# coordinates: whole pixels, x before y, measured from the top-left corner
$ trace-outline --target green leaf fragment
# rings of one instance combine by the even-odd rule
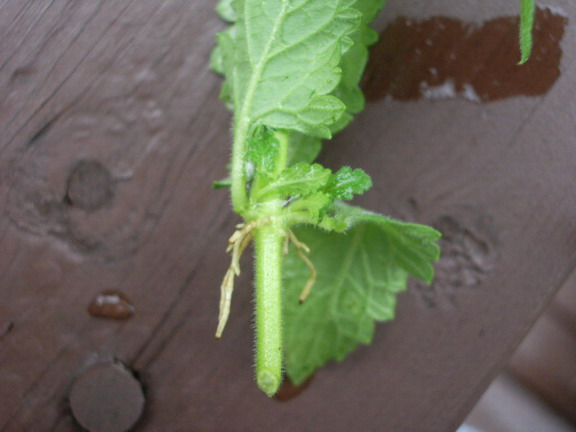
[[[323,219],[325,211],[328,208],[333,204],[333,198],[328,194],[321,192],[315,192],[305,197],[297,199],[290,203],[285,210],[284,214],[287,220],[291,220],[295,222],[317,224]]]
[[[233,23],[236,19],[236,12],[234,4],[236,0],[220,0],[215,9],[219,16],[224,20]]]
[[[273,133],[269,128],[261,127],[260,126],[248,140],[248,147],[247,158],[252,162],[257,173],[262,176],[269,177],[275,173],[278,160],[279,150],[279,142]]]
[[[285,198],[307,195],[317,191],[326,185],[331,175],[331,171],[318,164],[298,163],[287,168],[280,173],[279,176],[255,194],[260,199],[269,195],[276,197]]]
[[[349,167],[344,167],[331,176],[330,180],[324,189],[324,191],[336,199],[343,200],[351,200],[354,194],[361,194],[368,190],[372,186],[372,182],[370,176],[360,169],[353,169]]]
[[[520,11],[520,42],[521,58],[518,64],[521,65],[525,63],[530,57],[533,45],[533,36],[532,34],[534,25],[535,11],[535,0],[521,0]]]
[[[231,179],[228,177],[221,180],[215,181],[212,184],[212,188],[218,190],[216,189],[220,189],[229,188],[231,185]]]
[[[340,63],[340,67],[342,71],[341,80],[339,84],[333,93],[337,97],[346,105],[346,112],[338,122],[331,127],[333,133],[339,132],[352,120],[354,115],[360,112],[364,109],[365,103],[364,97],[359,86],[369,55],[368,47],[376,42],[378,38],[378,34],[369,26],[379,12],[384,6],[387,0],[359,0],[355,2],[354,7],[361,12],[362,18],[358,27],[350,36],[351,46],[346,51],[343,56]]]
[[[372,340],[376,322],[394,319],[397,293],[406,289],[408,275],[412,275],[429,282],[433,273],[431,263],[439,258],[439,250],[436,242],[440,234],[433,229],[422,225],[403,223],[354,207],[346,208],[349,227],[347,233],[327,232],[307,226],[294,230],[298,238],[311,249],[310,258],[319,273],[308,299],[299,305],[298,297],[309,276],[309,270],[292,248],[284,263],[284,296],[286,363],[286,373],[295,384],[301,383],[317,369],[332,360],[340,361],[360,344],[369,344]]]
[[[225,31],[217,34],[217,44],[212,52],[210,60],[210,68],[215,72],[221,75],[226,75],[226,70],[232,67],[234,56],[234,48],[235,26],[233,26]],[[226,104],[229,109],[233,109],[233,90],[230,80],[225,80],[221,88],[220,97]]]

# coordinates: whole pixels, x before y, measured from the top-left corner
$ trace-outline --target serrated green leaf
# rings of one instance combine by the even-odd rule
[[[315,45],[316,41],[325,39],[325,34],[315,33],[307,23],[318,22],[331,14],[339,18],[333,21],[347,21],[348,27],[344,32],[336,32],[337,37],[333,37],[333,57],[327,56],[321,60],[325,62],[323,71],[315,65],[309,67],[308,82],[296,83],[301,87],[291,86],[291,94],[287,99],[286,114],[292,114],[302,108],[302,96],[311,98],[312,94],[306,87],[317,88],[319,82],[333,90],[322,89],[321,93],[334,95],[343,102],[344,111],[334,110],[333,117],[337,117],[330,127],[332,133],[340,131],[352,120],[353,116],[364,108],[364,97],[358,86],[368,58],[368,47],[377,41],[378,35],[369,25],[384,5],[387,0],[352,0],[336,2],[323,10],[323,0],[316,0],[312,8],[313,0],[293,2],[292,7],[286,9],[286,13],[295,15],[284,23],[286,28],[276,33],[283,34],[292,31],[296,34],[306,33],[301,31],[304,27],[313,37],[297,39],[295,45],[305,44],[305,50],[298,50],[294,47],[281,47],[282,55],[289,62],[277,62],[271,65],[281,73],[273,79],[274,83],[263,83],[264,85],[277,84],[288,86],[295,80],[289,75],[298,75],[305,76],[306,70],[301,70],[299,58],[309,56],[309,48]],[[263,15],[254,20],[249,28],[258,28],[263,21],[276,17],[281,21],[282,17],[278,16],[283,4],[288,5],[289,1],[270,1],[239,0],[237,5],[233,5],[231,0],[222,0],[217,7],[218,15],[231,23],[237,20],[236,7],[243,8],[247,13],[239,19],[248,17],[247,21],[254,17],[253,9],[264,11]],[[285,115],[274,115],[270,113],[268,118],[270,126],[285,127],[299,124],[296,119],[288,120]],[[306,122],[297,130],[323,137],[330,136],[324,128],[316,129]],[[244,42],[248,45],[249,38],[234,39],[237,49]],[[213,64],[219,64],[217,55],[213,54]],[[229,68],[228,81],[232,80],[233,70]],[[321,71],[325,74],[324,79],[311,80],[316,76],[320,79]],[[227,91],[222,93],[228,94],[232,84],[229,82]],[[265,38],[267,25],[260,36]],[[299,15],[294,10],[307,12]],[[237,52],[237,57],[241,59],[243,54]],[[222,68],[216,68],[218,72],[222,73]],[[323,33],[332,31],[324,28]],[[313,13],[307,14],[309,8]],[[256,46],[263,48],[264,44]],[[273,13],[266,14],[267,10]]]
[[[328,183],[323,190],[335,199],[342,200],[351,200],[354,194],[362,194],[372,186],[372,181],[369,175],[360,169],[353,169],[349,167],[344,167],[332,175]]]
[[[345,127],[364,106],[364,99],[359,84],[368,56],[367,47],[377,41],[377,33],[368,26],[384,4],[386,0],[302,0],[297,2],[288,0],[221,0],[217,9],[222,18],[232,23],[239,21],[239,26],[233,25],[225,32],[226,38],[220,36],[211,58],[212,69],[227,77],[221,91],[221,97],[231,109],[240,110],[240,105],[244,105],[247,123],[260,123],[279,128],[296,131],[302,136],[328,138]],[[314,150],[306,153],[316,155],[321,143],[314,140]],[[302,161],[313,162],[313,157],[302,159],[295,158],[291,163]],[[250,86],[253,97],[247,101],[245,96]],[[231,54],[232,61],[225,61],[226,52]],[[251,88],[248,81],[251,76],[255,85]],[[241,82],[238,87],[233,82]]]
[[[225,75],[225,71],[231,68],[234,60],[234,49],[235,27],[230,27],[227,31],[216,34],[217,39],[217,43],[211,55],[210,62],[210,66],[213,71],[221,75]],[[229,109],[233,109],[233,95],[232,80],[225,80],[221,88],[220,97],[226,104]]]
[[[260,118],[263,124],[269,124],[276,128],[292,130],[321,138],[331,138],[332,134],[329,125],[336,123],[345,111],[346,107],[338,98],[330,95],[318,95],[309,99],[306,106],[300,106],[288,105],[280,109],[273,110]]]
[[[224,67],[229,89],[233,89],[234,111],[241,116],[240,121],[250,124],[264,124],[276,128],[289,129],[320,137],[331,137],[330,125],[337,122],[346,108],[342,102],[330,94],[339,83],[342,72],[339,65],[343,53],[351,45],[349,35],[357,30],[362,18],[358,10],[354,8],[355,0],[237,0],[234,6],[237,13],[233,43],[234,60],[229,66]]]
[[[234,23],[236,18],[235,10],[233,5],[236,0],[221,0],[215,9],[221,18],[231,24],[225,31],[216,34],[216,44],[211,54],[210,61],[210,69],[220,75],[225,76],[225,71],[231,68],[233,64],[234,54],[233,50],[236,30]],[[225,81],[224,86],[231,87],[231,82]]]
[[[223,58],[222,54],[221,47],[217,44],[214,48],[211,53],[209,65],[210,69],[214,72],[220,75],[224,74]]]
[[[275,198],[286,198],[307,195],[319,191],[322,187],[326,185],[331,175],[331,171],[318,164],[298,163],[287,168],[280,173],[278,177],[273,180],[261,189],[254,192],[256,199],[260,200],[264,200],[266,196],[272,196]]]
[[[518,64],[521,65],[525,63],[529,58],[532,50],[533,42],[532,31],[533,31],[535,12],[535,0],[521,0],[520,19],[520,40],[521,58]]]
[[[358,224],[369,223],[378,225],[383,232],[387,233],[389,242],[395,245],[394,261],[406,271],[425,282],[429,283],[433,280],[434,271],[431,263],[439,259],[440,249],[436,241],[442,236],[437,230],[425,225],[403,222],[374,213],[364,209],[336,201],[327,214],[327,220],[320,224],[323,229],[344,232],[351,229]]]
[[[331,126],[332,133],[336,133],[343,129],[353,118],[354,115],[360,112],[364,109],[365,103],[364,97],[359,87],[360,81],[368,59],[368,47],[377,41],[378,35],[369,25],[384,6],[387,0],[358,0],[353,6],[361,12],[362,18],[361,22],[356,31],[349,36],[352,44],[348,50],[343,55],[340,65],[342,71],[341,80],[338,86],[332,93],[345,103],[346,107],[346,114],[341,117],[340,121]]]
[[[327,232],[307,226],[301,227],[294,230],[299,240],[305,243],[311,250],[309,257],[318,272],[317,280],[308,298],[303,304],[299,304],[298,297],[309,276],[308,269],[292,248],[284,263],[285,307],[286,373],[295,384],[299,384],[327,362],[333,360],[340,361],[360,344],[369,344],[372,339],[376,321],[390,320],[394,317],[397,293],[405,289],[409,274],[430,281],[431,262],[438,259],[437,232],[431,228],[420,225],[403,223],[353,207],[344,206],[342,212],[347,213],[349,228],[347,233]],[[415,262],[407,265],[406,257],[416,258]]]

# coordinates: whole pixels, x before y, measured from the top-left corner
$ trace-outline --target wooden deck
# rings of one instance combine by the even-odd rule
[[[69,411],[70,387],[103,363],[106,371],[92,382],[109,379],[120,398],[116,407],[123,421],[138,413],[141,400],[132,390],[132,369],[145,384],[146,405],[136,431],[206,432],[329,431],[451,432],[456,429],[576,265],[576,44],[576,3],[568,0],[551,0],[547,3],[566,15],[558,77],[544,93],[534,96],[515,95],[489,103],[473,103],[464,99],[397,101],[390,97],[372,100],[353,125],[325,147],[322,160],[330,167],[360,166],[373,176],[375,187],[358,202],[387,215],[435,225],[445,233],[437,280],[431,288],[415,284],[400,297],[397,320],[379,327],[373,346],[360,349],[343,363],[329,365],[296,397],[284,402],[266,398],[254,385],[251,274],[242,274],[225,338],[214,341],[220,280],[227,266],[224,243],[238,221],[230,212],[227,192],[211,190],[211,182],[225,176],[229,152],[230,115],[217,99],[221,80],[206,68],[215,32],[223,28],[210,1],[160,0],[0,0],[0,294],[0,432],[79,431]],[[442,14],[470,23],[515,14],[516,3],[469,0],[391,0],[377,26],[382,30],[401,14],[417,21]],[[93,317],[88,306],[105,289],[123,293],[135,310],[122,320]],[[76,402],[94,415],[110,400],[78,392]],[[479,62],[501,62],[498,40]],[[438,52],[437,62],[451,61],[448,52]],[[102,421],[91,432],[113,430]]]
[[[546,310],[541,316],[517,349],[503,373],[493,382],[466,419],[466,423],[484,432],[573,432],[576,427],[576,273],[573,273],[563,285]]]

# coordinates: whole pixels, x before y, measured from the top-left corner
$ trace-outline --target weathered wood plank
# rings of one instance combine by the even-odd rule
[[[569,421],[576,425],[576,282],[576,274],[573,273],[555,297],[553,302],[519,346],[508,366],[508,371],[542,400],[546,402]]]
[[[345,164],[364,167],[374,178],[376,187],[361,202],[386,214],[436,224],[447,232],[438,282],[431,288],[415,285],[400,299],[398,320],[380,327],[373,347],[360,350],[343,364],[327,366],[301,395],[285,404],[265,398],[252,382],[251,273],[242,274],[225,339],[214,342],[219,281],[227,265],[223,246],[237,219],[230,214],[227,193],[210,191],[211,181],[223,177],[229,151],[229,115],[217,100],[219,80],[206,69],[214,32],[221,27],[209,2],[169,1],[55,1],[44,3],[29,1],[3,3],[0,15],[1,52],[0,63],[0,198],[5,216],[0,222],[0,291],[0,431],[77,431],[66,409],[66,395],[73,380],[83,367],[98,359],[119,358],[142,373],[148,385],[148,403],[140,431],[188,430],[267,431],[276,428],[307,431],[334,430],[453,431],[576,262],[574,175],[574,45],[564,43],[563,75],[549,93],[539,98],[517,98],[485,105],[457,101],[400,103],[387,101],[373,102],[353,126],[325,148],[324,162],[335,167]],[[103,168],[101,176],[86,181],[108,181],[112,194],[90,206],[68,197],[69,177],[81,161],[97,161]],[[134,317],[124,322],[96,319],[87,314],[87,305],[98,292],[110,288],[123,291],[137,308]],[[388,15],[409,14],[417,17],[446,12],[455,3],[439,0],[437,8],[422,0],[389,5]],[[467,19],[500,15],[508,6],[482,5],[482,12],[470,12],[478,2],[462,1],[456,14]],[[569,1],[556,2],[574,19],[576,10]],[[565,41],[574,40],[574,27],[568,27]]]

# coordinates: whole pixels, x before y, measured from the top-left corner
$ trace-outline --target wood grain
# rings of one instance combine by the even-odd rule
[[[453,228],[443,245],[452,252],[442,263],[442,277],[432,289],[415,285],[400,300],[397,321],[379,327],[373,347],[360,349],[342,364],[327,366],[299,396],[283,403],[260,394],[253,381],[251,273],[246,270],[237,289],[225,339],[214,341],[220,279],[227,266],[224,244],[238,219],[230,213],[227,192],[210,190],[211,181],[224,177],[229,151],[229,115],[217,98],[220,80],[206,69],[214,33],[223,26],[212,11],[213,3],[181,0],[13,1],[0,1],[0,200],[4,217],[0,221],[0,431],[76,431],[65,401],[75,376],[94,360],[116,358],[138,371],[147,383],[147,409],[137,430],[254,432],[275,430],[324,431],[363,430],[453,432],[576,263],[576,217],[574,130],[575,52],[573,26],[566,28],[561,77],[546,95],[481,105],[459,101],[406,103],[383,101],[370,104],[350,129],[326,146],[323,161],[334,168],[346,164],[366,168],[377,186],[360,201],[373,209],[394,216]],[[70,199],[68,186],[80,163],[101,166],[94,184],[105,177],[109,193],[94,206]],[[96,319],[87,313],[88,304],[103,290],[120,290],[132,301],[136,314],[126,321]],[[446,12],[453,4],[452,0],[393,2],[378,25],[400,14],[417,17]],[[460,18],[479,19],[511,12],[507,8],[461,0],[454,14]],[[469,280],[467,263],[480,263],[474,284],[452,282]],[[572,1],[556,1],[572,19],[576,14]]]

